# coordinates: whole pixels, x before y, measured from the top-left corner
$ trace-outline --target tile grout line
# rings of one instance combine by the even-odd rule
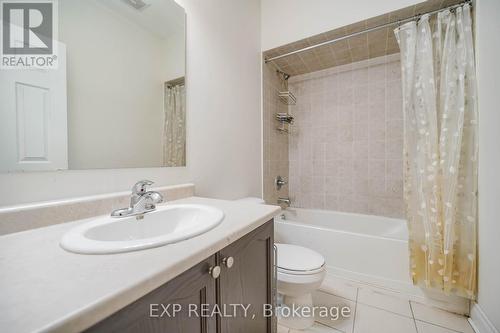
[[[356,295],[355,308],[353,320],[352,327],[352,333],[356,333],[354,332],[355,328],[355,324],[356,316],[358,308],[358,299],[359,291],[359,287],[357,287],[356,290]]]
[[[415,317],[413,309],[411,302],[411,301],[408,300],[408,301],[410,308],[412,316],[415,329],[416,333],[418,333],[418,331],[419,331],[417,326]]]
[[[417,321],[425,323],[432,325],[449,330],[454,332],[461,333],[465,333],[461,331],[458,331],[454,329],[437,324],[416,318],[413,309],[412,303],[410,300],[409,302],[415,324],[415,325],[417,328],[416,323]],[[418,327],[417,329],[417,333],[418,333]]]
[[[360,304],[373,308],[390,313],[398,316],[410,319],[414,319],[413,315],[410,317],[407,316],[400,313],[394,312],[390,310],[388,310],[384,308],[369,304],[363,302],[359,302]]]
[[[346,297],[335,294],[331,292],[320,289],[318,291],[329,295],[337,297],[353,302],[357,303],[357,293],[354,300]],[[358,289],[357,286],[356,289]]]
[[[408,300],[412,316],[415,321],[415,315],[414,313],[412,304],[410,300]]]
[[[320,289],[316,291],[320,293],[327,294],[328,296],[332,296],[355,304],[354,307],[356,310],[356,304],[357,294],[354,300],[344,297],[337,295],[331,292],[328,292]],[[347,333],[353,333],[342,329],[336,327],[330,326],[321,322],[317,321],[314,322],[317,323],[321,325],[329,328],[336,332]],[[353,316],[353,321],[354,319],[354,314]],[[356,290],[358,289],[356,286]]]
[[[320,326],[324,326],[323,327],[327,328],[333,332],[336,332],[347,333],[339,329],[334,328],[317,321],[314,322],[314,323]]]
[[[458,331],[452,328],[447,327],[439,324],[434,323],[419,319],[415,319],[415,322],[419,321],[420,322],[424,323],[441,328],[454,332],[459,333],[466,333],[463,331]]]

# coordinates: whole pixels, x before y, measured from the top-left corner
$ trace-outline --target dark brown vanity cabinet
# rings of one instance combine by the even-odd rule
[[[87,332],[142,332],[169,333],[272,333],[274,318],[263,315],[264,304],[272,304],[273,272],[273,223],[270,221],[236,241],[165,284],[88,329]],[[177,311],[174,318],[173,311]]]
[[[249,306],[246,317],[243,309],[239,307],[237,317],[224,317],[217,323],[220,327],[219,332],[271,332],[271,317],[263,317],[263,304],[272,304],[273,266],[273,224],[269,221],[267,224],[231,244],[219,252],[222,271],[218,281],[218,303],[223,305],[234,304],[241,304]],[[234,258],[232,267],[228,268],[225,263],[230,257]]]

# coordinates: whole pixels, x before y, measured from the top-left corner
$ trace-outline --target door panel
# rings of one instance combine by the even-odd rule
[[[48,104],[47,102],[49,98],[50,90],[44,87],[33,86],[22,83],[16,82],[16,100],[17,134],[18,150],[19,162],[36,161],[43,161],[48,162],[48,144],[47,140],[49,116]]]
[[[269,222],[220,251],[219,261],[222,271],[218,282],[219,298],[218,304],[222,307],[232,304],[250,304],[251,306],[248,312],[249,316],[244,317],[244,311],[240,308],[235,318],[222,317],[220,321],[219,332],[224,333],[235,333],[272,332],[272,318],[263,316],[263,304],[273,304],[272,300],[273,236],[273,223]],[[234,257],[234,265],[230,268],[224,266],[222,260],[228,257]]]
[[[55,69],[12,69],[0,71],[0,98],[1,102],[0,117],[0,172],[21,171],[54,170],[68,169],[68,165],[66,72],[66,52],[64,44],[59,43],[59,67]]]
[[[137,332],[178,333],[216,333],[216,317],[205,317],[193,315],[189,317],[189,304],[196,305],[199,313],[201,304],[215,305],[216,299],[215,280],[208,274],[209,268],[215,264],[215,255],[207,259],[172,280],[90,328],[85,332],[106,332],[133,333]],[[176,304],[181,306],[182,311],[178,312],[175,317],[162,316],[164,308],[154,306],[158,311],[153,311],[155,317],[150,317],[151,305],[162,304],[166,306]],[[173,313],[171,307],[168,312]]]

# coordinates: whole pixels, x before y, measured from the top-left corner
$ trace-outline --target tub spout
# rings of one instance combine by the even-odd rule
[[[291,202],[290,198],[286,197],[280,197],[277,199],[277,203],[281,206],[283,206],[290,207],[291,203]]]

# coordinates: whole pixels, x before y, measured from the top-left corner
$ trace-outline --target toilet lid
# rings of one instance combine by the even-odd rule
[[[290,244],[284,244],[276,243],[277,251],[277,267],[285,270],[296,271],[313,271],[319,269],[324,265],[325,261],[322,255],[308,248]]]

